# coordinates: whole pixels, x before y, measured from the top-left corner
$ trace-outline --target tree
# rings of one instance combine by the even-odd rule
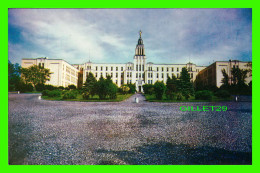
[[[224,69],[222,71],[223,76],[221,88],[224,89],[228,90],[231,94],[249,94],[251,93],[250,88],[251,87],[245,84],[245,80],[249,71],[250,70],[243,69],[237,68],[239,67],[233,67],[231,71],[231,85],[229,82],[229,77],[227,73],[226,73]]]
[[[115,99],[117,97],[116,92],[117,94],[117,89],[118,89],[116,84],[113,83],[110,75],[109,74],[105,80],[105,89],[104,87],[105,93],[105,97],[107,97],[108,95],[109,99]],[[128,88],[130,89],[129,86]]]
[[[182,94],[186,99],[190,97],[190,95],[193,95],[194,94],[194,90],[193,85],[191,81],[190,75],[185,67],[181,69],[183,70],[181,71],[179,80],[177,86],[177,90],[181,92]]]
[[[237,68],[239,67],[234,67],[236,68],[232,68],[231,72],[232,76],[232,84],[239,85],[243,85],[245,84],[245,80],[247,76],[248,70]]]
[[[42,67],[36,66],[38,65],[34,65],[27,68],[21,68],[22,77],[27,85],[28,82],[32,84],[34,89],[37,84],[44,84],[45,82],[50,80],[50,70]]]
[[[173,74],[173,77],[172,78],[168,77],[167,79],[166,86],[166,97],[171,100],[174,99],[175,92],[177,91],[177,79]]]
[[[156,99],[161,100],[162,100],[163,96],[165,92],[166,88],[165,84],[162,82],[157,81],[154,85],[154,92],[155,90]]]
[[[87,77],[86,81],[83,86],[83,90],[85,93],[85,94],[87,93],[93,97],[96,93],[96,87],[97,81],[93,74],[93,73],[90,72]]]
[[[154,85],[150,84],[147,84],[143,85],[143,88],[144,94],[152,95],[154,90]]]
[[[106,85],[105,80],[102,75],[96,85],[97,93],[99,97],[99,99],[105,99],[106,95]]]
[[[221,83],[223,83],[221,87],[224,88],[226,88],[226,90],[229,86],[229,79],[228,75],[225,70],[226,69],[222,69],[223,79],[222,78]]]
[[[109,98],[110,99],[116,99],[117,95],[116,96],[117,92],[117,88],[118,89],[116,84],[115,84],[111,82],[110,82],[108,86],[108,90],[107,90]]]
[[[249,67],[248,71],[250,78],[252,75],[252,62],[248,62],[246,66]]]
[[[97,83],[96,84],[96,90],[100,100],[105,99],[106,99],[107,95],[110,99],[115,99],[116,97],[117,90],[117,86],[113,83],[110,76],[107,76],[107,79],[104,79],[101,75],[101,77]]]
[[[130,88],[129,93],[133,93],[132,94],[136,92],[136,85],[134,84],[128,84],[126,85]]]
[[[8,62],[8,88],[11,92],[11,90],[17,90],[18,88],[19,83],[20,85],[21,76],[20,78],[21,72],[21,67],[18,63],[14,64],[12,64],[9,60]]]

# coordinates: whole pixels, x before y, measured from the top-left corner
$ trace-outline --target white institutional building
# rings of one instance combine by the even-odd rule
[[[46,58],[38,58],[34,59],[30,58],[26,58],[22,59],[22,63],[21,65],[24,69],[33,65],[38,65],[48,69],[50,69],[51,74],[50,77],[50,81],[47,81],[46,84],[49,84],[55,86],[62,86],[67,87],[68,85],[72,85],[72,84],[77,86],[78,80],[78,74],[79,70],[71,65],[65,61],[61,59],[49,59],[45,57]]]
[[[61,59],[35,58],[37,59],[22,59],[22,67],[28,67],[32,65],[40,65],[51,70],[51,79],[46,83],[56,86],[61,86],[66,87],[72,84],[81,87],[86,80],[87,76],[91,71],[98,81],[101,76],[105,77],[109,75],[114,83],[119,87],[124,84],[128,84],[131,83],[136,85],[137,91],[143,91],[142,85],[147,84],[153,84],[157,81],[163,81],[165,84],[169,75],[170,78],[174,75],[178,78],[183,67],[186,67],[191,77],[192,81],[194,81],[199,72],[206,68],[206,66],[198,66],[192,63],[182,64],[155,64],[151,62],[147,62],[143,41],[141,36],[142,32],[140,31],[138,42],[135,49],[135,54],[133,58],[133,62],[130,62],[123,64],[114,63],[112,64],[87,62],[83,64],[76,64],[72,65]]]
[[[231,71],[233,70],[231,69],[236,67],[240,69],[249,70],[251,67],[247,64],[252,62],[244,62],[236,60],[231,60],[227,61],[217,61],[210,65],[206,68],[199,72],[199,73],[196,78],[196,82],[203,86],[215,86],[220,87],[222,84],[223,75],[222,72],[223,68],[225,70],[229,77],[229,84],[233,83],[232,82],[232,74]],[[252,82],[252,72],[248,73],[246,78],[244,82],[248,84],[251,80]]]

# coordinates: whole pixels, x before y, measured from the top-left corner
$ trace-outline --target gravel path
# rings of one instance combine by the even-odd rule
[[[109,164],[209,164],[251,164],[252,140],[252,102],[192,103],[156,103],[146,102],[144,97],[139,94],[134,95],[125,101],[117,103],[105,102],[79,102],[38,100],[38,94],[9,94],[9,164],[40,164],[49,165],[82,164],[86,165]],[[180,106],[204,106],[202,105],[218,106],[228,106],[228,111],[224,112],[208,111],[210,112],[184,112],[180,111]],[[134,103],[135,97],[139,97],[139,103]]]

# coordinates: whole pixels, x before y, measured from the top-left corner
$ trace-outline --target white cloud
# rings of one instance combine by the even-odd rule
[[[106,62],[116,61],[122,63],[131,61],[134,53],[135,46],[137,42],[139,29],[143,29],[143,37],[148,61],[163,63],[185,63],[190,59],[197,63],[204,64],[217,59],[227,59],[229,57],[240,57],[243,52],[251,52],[251,23],[241,19],[236,9],[133,9],[48,9],[9,9],[9,27],[17,27],[21,33],[21,39],[19,42],[10,35],[9,44],[9,58],[14,58],[19,64],[22,57],[34,57],[47,56],[51,58],[61,58],[72,63],[83,63],[89,59],[94,62]]]

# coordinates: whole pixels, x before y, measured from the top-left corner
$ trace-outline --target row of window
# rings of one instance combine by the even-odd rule
[[[113,77],[113,73],[109,74],[109,73],[107,73],[105,75],[107,77],[108,75],[110,75],[110,77]],[[98,73],[95,73],[95,76],[97,78],[98,77]],[[115,77],[117,78],[118,77],[118,73],[116,73]],[[88,76],[88,72],[86,72],[86,78]],[[121,78],[123,78],[123,73],[121,73]],[[100,76],[102,76],[103,77],[103,73],[100,74]],[[133,75],[131,74],[130,78]],[[128,74],[129,75],[129,74]],[[128,76],[129,77],[129,76]]]
[[[171,71],[174,72],[174,67],[168,68],[170,67],[166,67],[166,71],[169,72],[171,68]],[[153,68],[152,67],[148,67],[148,71],[153,71]],[[159,71],[160,69],[159,67],[156,67],[156,71]],[[164,71],[165,67],[161,67],[161,70],[162,71]],[[179,72],[179,67],[178,68],[177,66],[176,71]]]
[[[156,76],[156,78],[159,78],[159,73],[157,73]],[[161,76],[161,78],[164,78],[164,73],[162,73]],[[166,74],[168,79],[169,76],[170,77],[169,73]],[[179,73],[177,73],[177,78],[179,78]],[[174,75],[173,72],[171,77],[175,76]],[[152,75],[151,73],[151,77],[152,79]],[[149,79],[149,74],[148,77]]]
[[[144,78],[144,73],[136,73],[136,78],[139,78],[137,77],[142,78],[140,77]]]
[[[44,63],[39,63],[39,67],[45,68],[44,67]]]
[[[132,72],[127,72],[127,77],[132,77]]]
[[[76,73],[76,71],[72,69],[70,69],[67,65],[66,68],[66,73],[67,73],[73,76],[78,77],[78,73]],[[64,71],[64,67],[63,65],[63,69]]]
[[[144,65],[136,65],[136,71],[144,71]],[[139,68],[138,69],[138,67],[139,67]]]
[[[136,73],[136,78],[144,78],[144,73]],[[148,78],[153,78],[153,74],[152,73],[148,73]],[[130,78],[132,77],[132,72],[128,72],[127,75],[127,77],[131,77]],[[113,77],[113,73],[106,73],[105,76],[107,77],[109,74],[112,78]],[[156,78],[159,78],[159,73],[156,73]],[[170,74],[168,73],[166,74],[167,78],[170,77]],[[95,73],[95,77],[98,78],[98,73]],[[162,73],[161,76],[161,78],[164,78],[164,73]],[[179,78],[180,74],[178,72],[176,77]],[[193,73],[190,73],[190,77],[193,78]],[[118,73],[116,73],[115,77],[118,78]],[[121,77],[122,79],[124,75],[122,74],[124,73],[121,73]],[[86,77],[88,76],[88,72],[86,72]],[[173,72],[171,77],[175,76],[174,75],[174,74]],[[103,76],[103,73],[101,73],[101,76]]]
[[[148,84],[153,84],[153,80],[148,80]]]
[[[139,78],[137,77],[142,78],[140,77],[144,78],[144,73],[136,73],[136,78]],[[148,78],[153,78],[153,74],[152,73],[148,73]],[[131,77],[130,78],[132,77],[132,73],[127,73],[127,77]],[[113,73],[110,74],[106,73],[105,77],[106,75],[106,78],[109,74],[111,77],[113,77]],[[98,77],[98,73],[95,73],[95,77],[97,78]],[[157,73],[156,76],[156,78],[159,78],[159,73]],[[193,78],[193,73],[190,73],[190,77]],[[164,74],[161,74],[161,78],[164,78]],[[118,73],[117,72],[115,77],[117,78],[118,77]],[[179,78],[179,74],[178,72],[176,77]],[[121,73],[121,78],[123,78],[123,73]],[[170,76],[168,72],[167,74],[167,78]],[[87,71],[86,76],[88,76],[88,72]],[[175,75],[173,73],[171,77]],[[103,76],[103,75],[101,72],[101,76]]]
[[[113,71],[115,69],[112,67],[110,67],[110,71]],[[108,71],[109,67],[105,67],[105,71]],[[103,66],[101,66],[100,69],[100,71],[103,71]],[[99,68],[97,67],[99,66],[96,66],[96,70],[97,72]],[[114,68],[116,69],[117,72],[119,68],[118,67]],[[121,69],[122,72],[124,70],[122,66]],[[129,67],[127,68],[131,70],[131,67]],[[88,68],[91,69],[91,68],[92,67]]]
[[[121,86],[123,84],[123,80],[121,80]],[[118,80],[116,80],[116,84],[118,84]]]
[[[148,78],[152,78],[153,77],[152,74],[150,76],[148,72]],[[190,78],[193,78],[193,73],[190,73]],[[156,78],[159,78],[159,73],[157,73],[156,76]],[[162,78],[164,78],[164,74],[162,72],[161,77]],[[180,75],[179,74],[178,72],[176,77],[179,78]],[[170,77],[169,73],[167,73],[167,78]],[[171,77],[173,77],[174,76],[173,72]]]
[[[64,78],[68,81],[70,81],[70,75],[66,74],[66,78]]]
[[[144,65],[136,65],[136,71],[144,71]],[[171,68],[171,72],[174,72],[174,67],[168,68],[170,67],[166,67],[166,71],[169,72]],[[153,71],[153,68],[152,67],[148,67],[148,71]],[[87,70],[91,70],[91,66],[87,66]],[[128,66],[127,68],[128,70],[132,70],[132,67]],[[188,71],[192,71],[192,67],[188,67]],[[161,72],[162,71],[164,71],[165,67],[161,67]],[[108,71],[109,67],[105,67],[105,71]],[[101,66],[100,69],[100,71],[103,71],[103,66]],[[110,71],[113,71],[114,68],[112,67],[110,67]],[[179,67],[177,67],[176,70],[176,72],[179,72]],[[159,67],[156,67],[156,70],[159,71],[160,69]],[[98,66],[96,66],[96,71],[98,71]],[[125,68],[121,67],[121,71],[125,70],[123,69]],[[116,71],[118,71],[118,69],[120,68],[116,67]],[[196,69],[197,72],[200,72],[198,71],[200,70]]]
[[[77,83],[77,79],[73,77],[71,77],[71,82],[73,83]]]

